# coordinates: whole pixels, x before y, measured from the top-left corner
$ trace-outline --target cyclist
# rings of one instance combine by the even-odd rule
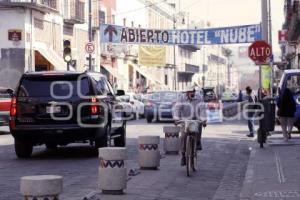
[[[197,148],[198,150],[202,150],[201,138],[202,130],[202,126],[205,127],[206,125],[206,107],[202,96],[196,94],[195,86],[188,86],[184,93],[178,102],[176,103],[175,108],[174,118],[176,123],[176,120],[201,120],[202,122],[203,123],[199,125],[199,134],[197,134]],[[182,166],[186,165],[186,159],[185,155],[186,145],[186,140],[187,134],[185,133],[183,129],[181,131],[181,149],[182,155],[181,164]]]

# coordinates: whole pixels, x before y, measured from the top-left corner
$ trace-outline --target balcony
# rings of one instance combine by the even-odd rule
[[[81,24],[85,23],[85,5],[84,1],[80,0],[67,0],[66,2],[65,0],[64,11],[64,22],[68,24],[74,25],[75,24]]]
[[[58,7],[58,1],[56,0],[0,0],[0,6],[7,6],[16,7],[14,6],[20,7],[24,7],[28,8],[35,9],[42,12],[59,12]]]

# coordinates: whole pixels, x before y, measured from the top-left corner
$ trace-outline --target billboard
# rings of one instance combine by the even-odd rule
[[[140,45],[139,48],[139,63],[140,65],[149,66],[165,66],[166,62],[166,48],[165,46],[149,45]]]
[[[119,26],[108,24],[100,24],[100,31],[101,43],[137,44],[170,45],[208,45],[231,44],[248,43],[252,43],[257,40],[261,40],[261,28],[260,24],[249,25],[229,27],[214,28],[204,29],[183,29],[173,30],[153,29],[135,28]]]

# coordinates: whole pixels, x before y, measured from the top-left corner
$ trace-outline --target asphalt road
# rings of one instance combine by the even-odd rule
[[[0,200],[6,200],[21,199],[21,195],[19,192],[19,185],[20,177],[28,175],[40,175],[45,174],[62,175],[64,178],[64,192],[60,199],[67,200],[71,200],[82,199],[83,196],[93,191],[97,190],[97,178],[99,162],[95,150],[87,144],[72,145],[65,147],[61,147],[55,150],[46,150],[45,146],[35,147],[33,155],[31,159],[17,159],[14,152],[13,139],[10,134],[0,134]],[[218,124],[209,125],[204,131],[203,138],[203,145],[204,149],[201,153],[201,164],[200,168],[202,181],[197,190],[203,190],[204,199],[217,199],[227,197],[224,199],[239,199],[238,197],[244,177],[250,153],[249,148],[250,140],[245,137],[247,128],[245,123],[235,121]],[[129,122],[127,129],[128,162],[136,162],[137,154],[137,137],[141,135],[158,135],[163,137],[162,128],[165,124],[163,123],[156,123],[146,124],[144,119]]]

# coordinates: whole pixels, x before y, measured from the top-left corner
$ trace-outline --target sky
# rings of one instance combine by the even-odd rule
[[[216,27],[233,26],[252,24],[257,24],[261,22],[261,0],[180,0],[180,9],[183,11],[189,12],[190,20],[196,21],[203,19],[211,22],[212,26]],[[278,54],[280,51],[277,38],[278,30],[281,30],[282,25],[284,20],[283,13],[284,4],[284,0],[271,0],[272,27],[272,31],[273,51]]]

